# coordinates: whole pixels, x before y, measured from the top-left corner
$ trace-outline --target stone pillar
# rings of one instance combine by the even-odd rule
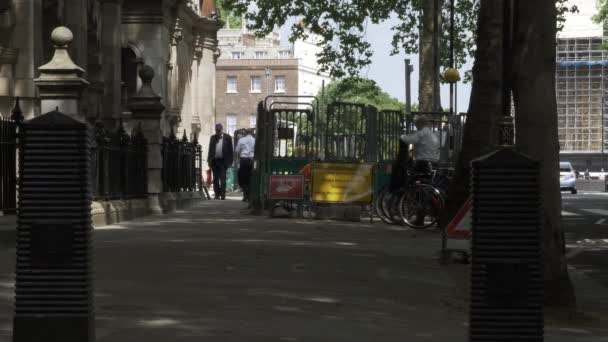
[[[12,45],[18,52],[18,56],[14,70],[13,79],[14,90],[13,95],[20,98],[21,102],[21,107],[24,113],[25,118],[29,119],[40,113],[38,104],[39,102],[34,81],[37,75],[36,68],[43,63],[42,38],[42,31],[40,27],[42,20],[42,0],[17,0],[12,2],[14,3],[15,19],[14,36],[12,40]]]
[[[210,33],[207,32],[202,41],[202,56],[198,66],[198,84],[197,88],[198,94],[198,112],[201,124],[201,133],[199,137],[199,141],[203,147],[205,155],[209,140],[214,131],[215,119],[216,115],[215,110],[215,81],[216,61],[219,56],[217,46],[216,32]]]
[[[67,27],[58,27],[51,33],[51,38],[55,48],[54,56],[50,62],[38,68],[40,72],[40,77],[34,80],[39,91],[41,102],[41,113],[47,113],[57,109],[57,110],[82,122],[86,122],[86,118],[80,111],[80,100],[82,92],[89,83],[81,77],[85,71],[74,63],[68,53],[67,48],[74,38],[72,33]]]
[[[202,50],[201,37],[200,33],[195,34],[194,51],[194,57],[192,61],[191,72],[191,100],[192,98],[191,106],[192,110],[191,127],[191,131],[194,137],[198,140],[201,129],[200,109],[202,100],[201,95],[198,89],[200,80],[199,71],[203,52]]]
[[[101,0],[101,13],[102,27],[101,31],[102,71],[102,77],[104,84],[103,105],[102,120],[106,128],[113,129],[115,121],[122,114],[121,102],[122,98],[121,71],[122,62],[121,57],[122,35],[121,31],[122,25],[122,6],[123,0]]]
[[[162,180],[161,176],[162,166],[162,156],[161,152],[162,138],[161,121],[163,112],[165,107],[161,102],[161,97],[156,94],[152,88],[152,84],[155,74],[154,70],[148,65],[144,65],[140,70],[139,75],[142,81],[142,86],[138,94],[132,97],[129,102],[129,107],[132,113],[132,118],[140,123],[145,137],[148,143],[148,194],[150,203],[150,207],[154,213],[162,213],[159,196],[162,192]]]
[[[179,50],[178,47],[183,38],[183,34],[179,18],[177,19],[174,27],[171,39],[171,45],[169,67],[170,72],[167,103],[169,107],[168,116],[171,128],[175,129],[179,123],[181,117],[180,113],[182,104],[180,103],[179,84],[179,77],[180,71],[178,59],[178,54]]]

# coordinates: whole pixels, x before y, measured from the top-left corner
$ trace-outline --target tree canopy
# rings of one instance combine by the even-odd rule
[[[328,71],[333,77],[356,76],[361,68],[370,64],[372,55],[371,46],[366,38],[367,26],[391,19],[397,19],[391,30],[395,33],[392,38],[393,54],[403,51],[407,53],[417,53],[420,24],[420,11],[424,0],[383,0],[367,1],[353,0],[335,1],[313,0],[222,0],[225,9],[237,14],[245,13],[249,28],[261,35],[265,35],[286,24],[287,20],[294,17],[299,19],[291,27],[290,41],[306,37],[309,31],[321,36],[322,51],[318,56],[323,71]],[[458,64],[462,65],[467,57],[474,53],[474,36],[479,0],[457,0],[455,6],[456,11],[455,22],[455,57]],[[448,22],[449,14],[449,1],[442,0],[442,21]],[[449,30],[441,30],[442,46],[448,46]],[[442,57],[443,65],[447,66],[448,49],[443,49]]]
[[[324,103],[329,104],[333,102],[344,102],[357,103],[374,106],[380,110],[404,110],[406,105],[390,95],[381,89],[375,81],[368,79],[355,77],[343,79],[330,83],[326,89],[324,95]]]
[[[598,23],[604,23],[607,21],[608,17],[608,0],[597,0],[597,4],[596,2],[598,13],[592,18]]]
[[[309,31],[320,35],[322,51],[317,55],[323,71],[328,72],[334,77],[357,76],[361,68],[370,64],[373,53],[366,36],[368,25],[392,20],[396,23],[392,25],[392,53],[396,54],[402,51],[408,54],[419,53],[419,44],[422,6],[425,0],[349,0],[337,1],[315,0],[221,0],[220,3],[225,12],[240,19],[240,14],[246,14],[247,27],[263,36],[286,24],[291,17],[299,19],[291,26],[290,41],[307,37]],[[455,16],[455,36],[454,45],[456,66],[462,66],[469,57],[473,58],[476,48],[475,39],[480,0],[454,0]],[[440,21],[442,29],[440,30],[441,66],[445,67],[449,66],[449,37],[450,0],[440,0],[442,9]],[[555,0],[558,11],[558,28],[564,20],[563,14],[568,11],[575,11],[575,7],[568,7],[565,0]],[[597,0],[605,4],[608,0]]]
[[[242,16],[235,13],[229,9],[224,5],[225,0],[217,0],[216,3],[217,8],[219,9],[223,20],[226,22],[224,28],[242,28]]]

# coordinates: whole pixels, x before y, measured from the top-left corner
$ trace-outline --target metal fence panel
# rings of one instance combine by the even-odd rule
[[[325,137],[325,151],[324,160],[331,161],[362,161],[366,159],[368,118],[365,105],[359,104],[337,102],[327,106],[327,115],[324,130],[320,132]]]

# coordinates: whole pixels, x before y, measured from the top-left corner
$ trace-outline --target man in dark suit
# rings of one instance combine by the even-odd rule
[[[223,127],[220,123],[215,126],[216,134],[211,137],[209,145],[208,156],[208,162],[213,172],[213,179],[214,195],[215,199],[225,200],[226,190],[226,172],[233,162],[233,149],[232,138],[227,134],[223,134]]]

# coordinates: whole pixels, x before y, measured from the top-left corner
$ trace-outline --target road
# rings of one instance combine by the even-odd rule
[[[605,286],[608,286],[608,193],[581,192],[576,195],[562,192],[562,202],[563,209],[562,214],[564,225],[567,253],[567,257],[571,266],[583,271],[588,275]]]

